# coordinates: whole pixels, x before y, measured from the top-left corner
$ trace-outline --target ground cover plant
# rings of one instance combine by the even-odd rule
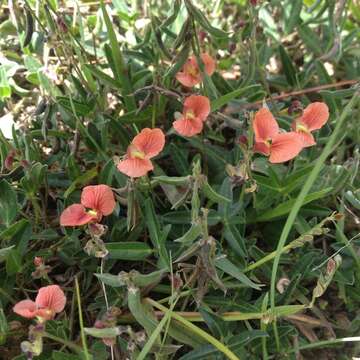
[[[359,246],[360,207],[359,150],[360,2],[353,0],[195,1],[191,0],[113,1],[8,0],[0,5],[0,359],[98,360],[113,359],[356,359],[360,354],[360,269]]]

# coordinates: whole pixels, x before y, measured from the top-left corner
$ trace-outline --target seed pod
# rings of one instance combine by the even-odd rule
[[[25,7],[26,23],[25,36],[23,44],[23,47],[25,47],[29,45],[31,41],[34,30],[34,23],[32,15],[29,9]]]
[[[200,236],[202,232],[202,229],[199,223],[193,223],[188,231],[182,236],[173,241],[176,242],[186,244],[190,244]]]
[[[218,193],[211,187],[206,178],[204,178],[204,179],[201,186],[202,191],[208,199],[209,199],[214,202],[219,203],[227,203],[231,201],[231,200],[225,197]]]
[[[141,301],[141,296],[140,289],[133,285],[129,285],[128,290],[128,307],[130,311],[140,325],[145,329],[145,330],[149,337],[155,330],[157,326],[158,322],[154,315],[149,307]],[[160,339],[159,337],[155,342],[155,344],[160,344]]]
[[[131,270],[129,274],[131,280],[134,285],[141,288],[147,286],[157,284],[159,283],[167,271],[166,269],[162,269],[162,270],[155,271],[151,273],[147,274],[142,274],[135,270]]]

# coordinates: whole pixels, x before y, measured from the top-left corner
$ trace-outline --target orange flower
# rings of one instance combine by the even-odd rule
[[[173,122],[173,126],[177,132],[181,135],[190,137],[200,133],[203,128],[203,123],[209,115],[210,111],[210,102],[208,98],[204,96],[196,95],[191,95],[185,99],[183,108],[183,112],[181,116],[177,120]]]
[[[44,320],[48,320],[53,319],[56,313],[62,312],[65,306],[66,302],[66,297],[64,293],[61,288],[57,285],[52,285],[40,288],[37,296],[35,302],[31,300],[23,300],[14,305],[13,311],[17,314],[23,317],[28,318],[33,318],[38,317]]]
[[[165,136],[161,129],[154,129],[144,128],[139,134],[135,136],[132,142],[129,146],[124,160],[120,161],[117,166],[118,170],[130,177],[134,178],[143,176],[153,169],[153,165],[150,159],[159,154],[162,150],[165,144]]]
[[[176,74],[176,79],[183,85],[187,87],[192,87],[198,84],[202,81],[202,77],[199,66],[196,59],[195,55],[192,55],[187,61],[184,65],[182,70]],[[210,76],[214,73],[215,69],[215,62],[213,58],[206,53],[200,55],[201,59],[204,64],[206,74]]]
[[[329,112],[328,107],[325,103],[319,102],[314,102],[307,106],[304,110],[302,116],[294,121],[292,125],[293,130],[297,132],[300,136],[303,143],[303,147],[308,147],[313,145],[316,143],[313,136],[310,132],[320,129],[327,121],[329,117]]]
[[[301,138],[298,133],[294,132],[283,133],[279,133],[279,126],[272,114],[267,108],[261,108],[255,115],[253,123],[253,127],[255,135],[255,140],[254,151],[269,156],[269,161],[272,163],[281,163],[292,159],[299,154],[303,147]]]
[[[113,193],[110,187],[102,184],[102,185],[87,186],[83,189],[81,197],[81,204],[74,204],[66,208],[61,214],[60,221],[61,226],[80,226],[97,221],[101,221],[102,217],[110,215],[113,211],[116,205]],[[86,211],[86,207],[91,210]]]

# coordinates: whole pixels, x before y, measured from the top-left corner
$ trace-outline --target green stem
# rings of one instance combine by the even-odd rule
[[[171,312],[171,317],[181,323],[190,330],[194,333],[198,335],[211,344],[215,347],[225,355],[226,355],[228,359],[235,360],[240,360],[240,358],[238,357],[226,346],[212,336],[207,333],[181,316],[174,312]],[[170,310],[157,302],[147,297],[146,301],[154,307],[164,312],[164,313]]]
[[[331,221],[335,222],[334,214],[331,215],[323,220],[318,224],[308,231],[297,238],[281,249],[281,253],[286,253],[294,249],[302,246],[311,241],[313,236],[317,235],[317,230],[321,230],[325,224],[327,222]],[[276,257],[277,251],[273,251],[256,262],[246,267],[243,272],[245,273],[255,269],[266,263],[270,261]],[[307,234],[309,237],[309,239],[306,238]]]
[[[297,350],[304,350],[316,348],[321,347],[326,347],[331,346],[335,344],[350,342],[360,342],[360,337],[349,337],[347,338],[342,338],[329,340],[321,341],[316,342],[304,345],[298,346]],[[296,351],[296,349],[292,349],[287,353],[291,353]]]
[[[82,312],[81,300],[80,293],[79,285],[77,277],[75,279],[75,287],[77,300],[78,306],[79,319],[80,329],[81,336],[82,342],[85,358],[86,360],[90,360],[90,358],[87,345],[86,336],[84,330],[84,326]]]
[[[43,337],[53,340],[66,346],[70,349],[73,350],[78,353],[81,353],[83,349],[77,345],[72,342],[61,338],[56,336],[49,333],[45,333],[44,332]]]
[[[359,257],[356,252],[353,246],[350,241],[345,235],[341,228],[340,228],[338,224],[334,223],[335,226],[338,232],[339,237],[340,239],[349,250],[352,256],[353,257],[357,267],[358,267],[358,270],[360,270],[360,261]]]

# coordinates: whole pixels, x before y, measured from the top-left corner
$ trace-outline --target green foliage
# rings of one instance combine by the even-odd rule
[[[109,359],[260,359],[325,358],[329,353],[339,360],[358,357],[360,270],[358,233],[360,204],[359,101],[360,55],[360,12],[356,1],[201,1],[185,0],[140,2],[131,0],[98,1],[26,0],[0,4],[0,345],[4,359],[26,359],[20,348],[41,354],[33,358],[58,360]],[[266,156],[254,152],[253,118],[260,106],[268,106],[283,131],[288,132],[307,104],[326,102],[331,116],[324,127],[313,132],[316,145],[304,149],[291,161],[273,165]],[[113,212],[106,216],[85,208],[102,225],[60,226],[59,218],[67,206],[83,203],[82,192],[84,187],[103,183],[111,188],[117,202]],[[144,176],[132,179],[117,169],[117,163],[129,155],[133,138],[145,128],[160,128],[165,135],[165,147],[151,161],[154,168]],[[39,288],[57,283],[67,295],[66,308],[43,326],[32,327],[11,310],[19,300],[34,299]],[[208,96],[211,109],[200,134],[190,137],[180,136],[172,125],[182,112],[185,99],[192,94]],[[176,76],[193,55],[202,81],[191,89],[181,85]],[[201,54],[206,53],[216,60],[215,73],[209,74]],[[141,161],[142,149],[135,149]]]

